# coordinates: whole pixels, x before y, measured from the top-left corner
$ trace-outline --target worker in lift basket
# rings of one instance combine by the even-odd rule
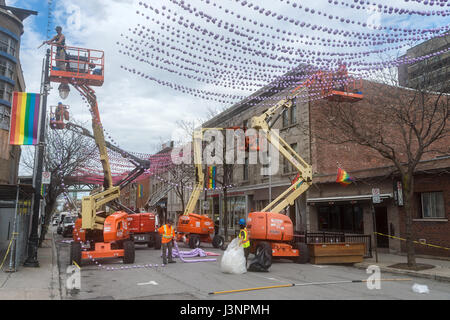
[[[177,262],[173,260],[172,254],[172,250],[174,238],[174,233],[173,220],[169,218],[167,221],[167,223],[158,229],[159,232],[162,236],[161,240],[162,246],[162,252],[163,264],[171,263],[175,263]],[[168,260],[167,257],[167,252],[168,254]]]
[[[56,67],[60,70],[66,71],[66,66],[65,68],[66,62],[63,60],[66,60],[65,41],[65,37],[63,33],[62,35],[62,28],[61,26],[57,26],[54,30],[58,33],[53,38],[47,41],[44,41],[44,43],[49,44],[55,44],[57,45],[56,56]]]
[[[248,231],[246,227],[246,223],[245,219],[240,219],[239,222],[240,227],[239,236],[239,244],[244,248],[244,252],[246,260],[247,263],[249,252],[250,254],[250,242],[248,234]]]

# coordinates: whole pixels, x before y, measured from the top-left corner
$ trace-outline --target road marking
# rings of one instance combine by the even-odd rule
[[[149,285],[149,284],[153,285],[157,285],[159,284],[155,281],[148,281],[150,282],[139,283],[136,285]]]
[[[314,265],[313,264],[314,267],[321,268],[327,268],[328,266]]]

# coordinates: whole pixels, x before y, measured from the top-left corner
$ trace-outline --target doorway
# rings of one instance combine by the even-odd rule
[[[387,208],[385,207],[375,207],[376,223],[376,230],[378,233],[389,234],[388,225]],[[377,233],[377,247],[382,248],[389,248],[389,238],[385,236],[379,235]]]

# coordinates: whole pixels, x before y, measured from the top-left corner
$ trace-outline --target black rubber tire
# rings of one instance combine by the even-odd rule
[[[153,236],[154,242],[153,240],[154,245],[153,246],[155,250],[160,250],[161,248],[161,238],[162,238],[161,234],[156,232],[155,234],[154,232],[154,238]]]
[[[299,242],[295,243],[294,242],[293,248],[299,250],[299,256],[294,258],[294,262],[299,264],[303,264],[308,263],[310,259],[308,246],[306,243],[302,243]]]
[[[155,235],[151,233],[150,235],[149,233],[149,239],[147,243],[147,247],[150,248],[154,246],[154,240],[155,242],[154,236]]]
[[[70,246],[70,259],[69,264],[71,265],[73,260],[79,266],[81,266],[81,243],[79,242],[72,242]]]
[[[257,245],[255,255],[257,259],[258,257],[261,264],[262,264],[263,268],[268,269],[269,269],[272,264],[272,249],[271,245],[267,242],[261,242]]]
[[[200,236],[196,234],[190,234],[189,237],[189,246],[192,250],[193,249],[200,247],[201,240],[200,242]]]
[[[224,244],[224,239],[223,237],[219,235],[215,235],[212,241],[212,244],[214,248],[221,248]]]
[[[135,259],[135,249],[133,241],[129,240],[127,240],[123,242],[124,255],[123,260],[124,265],[125,264],[129,264],[134,263]]]

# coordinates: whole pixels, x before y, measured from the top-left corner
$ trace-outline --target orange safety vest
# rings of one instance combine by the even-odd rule
[[[162,238],[161,241],[163,244],[166,243],[170,242],[174,237],[174,229],[172,226],[164,225],[158,229],[159,233],[162,234]]]

